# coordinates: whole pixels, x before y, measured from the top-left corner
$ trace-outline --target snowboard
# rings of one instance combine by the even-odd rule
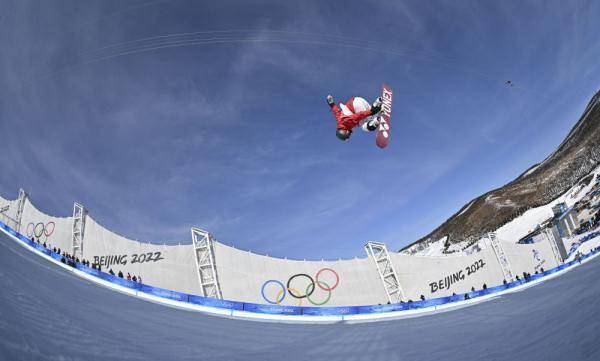
[[[376,140],[376,145],[381,148],[387,147],[389,143],[391,128],[391,116],[393,95],[393,91],[391,87],[383,83],[382,88],[382,107],[380,113],[377,115],[380,123],[377,131]]]

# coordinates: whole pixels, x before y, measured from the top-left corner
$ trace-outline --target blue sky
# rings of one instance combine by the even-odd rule
[[[362,1],[358,2],[292,1],[0,1],[0,121],[3,167],[0,177],[0,195],[15,199],[19,186],[28,190],[34,203],[46,213],[69,216],[73,201],[83,202],[97,221],[131,238],[156,242],[189,242],[189,227],[195,225],[211,231],[220,241],[259,253],[296,258],[343,258],[363,255],[362,245],[368,240],[382,241],[395,250],[427,234],[471,199],[509,181],[553,151],[579,117],[589,98],[600,88],[599,1]],[[356,132],[349,143],[336,140],[334,121],[324,100],[329,92],[341,101],[351,96],[376,97],[383,81],[395,88],[392,143],[385,151],[375,147],[372,135]]]

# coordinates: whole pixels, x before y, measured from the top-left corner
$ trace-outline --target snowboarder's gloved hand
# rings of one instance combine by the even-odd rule
[[[335,104],[334,100],[332,96],[333,95],[328,95],[327,98],[327,104],[331,107],[333,107]]]
[[[371,114],[374,115],[380,112],[381,110],[382,102],[381,97],[380,97],[375,100],[371,107]]]

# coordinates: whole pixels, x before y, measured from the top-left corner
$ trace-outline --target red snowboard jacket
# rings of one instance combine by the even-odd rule
[[[362,120],[372,115],[371,110],[367,110],[358,112],[354,112],[354,107],[353,105],[354,97],[351,97],[345,104],[352,113],[351,115],[345,115],[337,104],[334,104],[331,109],[336,119],[337,124],[336,129],[342,129],[350,131],[355,127],[359,125]]]

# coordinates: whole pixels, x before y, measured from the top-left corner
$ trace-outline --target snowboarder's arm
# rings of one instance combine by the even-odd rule
[[[338,105],[334,103],[331,107],[331,110],[338,123],[340,122],[343,116],[343,115],[342,111]]]

